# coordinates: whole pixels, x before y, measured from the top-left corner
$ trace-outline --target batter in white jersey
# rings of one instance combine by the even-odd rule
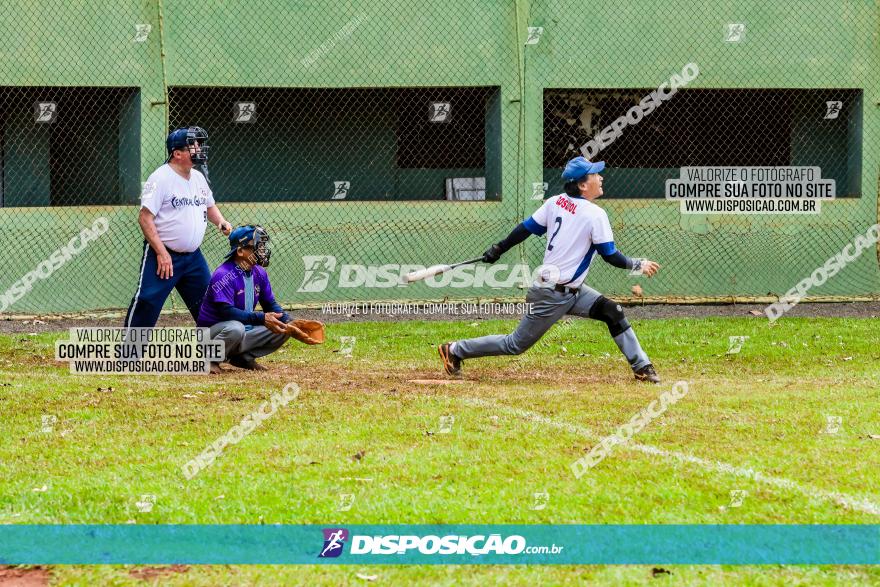
[[[485,356],[521,354],[541,338],[555,322],[567,314],[591,318],[605,322],[612,337],[630,364],[637,380],[659,383],[660,379],[640,344],[620,305],[584,284],[591,263],[596,253],[613,266],[653,276],[660,267],[654,261],[628,258],[617,250],[607,213],[593,202],[603,194],[601,172],[605,167],[604,162],[592,163],[581,156],[568,162],[564,171],[565,193],[548,199],[536,212],[515,228],[507,238],[491,246],[483,255],[483,262],[495,263],[504,252],[533,235],[546,235],[547,241],[542,272],[538,282],[531,287],[526,298],[530,308],[514,332],[508,335],[492,335],[442,344],[438,348],[446,374],[460,375],[462,360]]]
[[[530,217],[523,222],[524,227],[533,234],[547,234],[547,242],[543,264],[555,268],[558,272],[557,283],[575,288],[583,283],[588,273],[590,264],[596,252],[609,255],[615,251],[612,231],[607,215],[603,209],[588,200],[562,194],[549,199]]]

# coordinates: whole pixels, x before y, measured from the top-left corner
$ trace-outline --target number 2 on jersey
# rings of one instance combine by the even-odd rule
[[[554,247],[553,246],[553,241],[557,235],[561,227],[561,223],[562,221],[561,217],[557,216],[554,221],[556,225],[556,227],[553,233],[547,246],[547,251],[552,251]]]

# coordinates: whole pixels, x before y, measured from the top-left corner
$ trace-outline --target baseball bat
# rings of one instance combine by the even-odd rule
[[[482,256],[473,259],[449,265],[442,264],[440,265],[436,265],[420,270],[408,273],[405,277],[405,282],[410,283],[426,279],[433,276],[446,272],[457,267],[482,261],[483,260]]]

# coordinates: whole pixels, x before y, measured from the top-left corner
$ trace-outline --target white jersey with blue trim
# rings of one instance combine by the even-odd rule
[[[531,233],[538,235],[546,234],[547,241],[543,263],[548,267],[558,270],[557,284],[578,288],[585,279],[594,255],[597,251],[603,255],[613,254],[616,250],[613,240],[613,234],[606,212],[594,203],[582,198],[573,198],[564,193],[550,198],[530,217],[525,220],[523,224]],[[550,274],[546,270],[541,275]]]
[[[212,192],[203,174],[192,168],[189,180],[185,179],[166,163],[151,174],[144,185],[141,198],[141,208],[147,208],[155,217],[154,222],[161,241],[169,248],[178,252],[192,252],[199,248],[204,236],[207,224],[207,208],[215,205]]]

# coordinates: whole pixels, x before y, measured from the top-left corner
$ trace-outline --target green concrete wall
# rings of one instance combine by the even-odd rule
[[[865,0],[709,0],[705,2],[614,0],[594,5],[568,0],[422,2],[410,0],[290,3],[267,0],[196,3],[180,0],[84,0],[52,3],[12,0],[0,15],[0,86],[98,86],[138,88],[137,98],[124,103],[123,120],[139,122],[139,136],[126,135],[118,154],[121,183],[126,194],[164,160],[168,87],[347,87],[497,86],[499,98],[490,105],[495,140],[487,141],[487,156],[500,164],[486,172],[501,198],[490,203],[380,202],[220,203],[231,222],[260,221],[278,235],[272,273],[276,292],[284,303],[353,297],[352,291],[329,291],[317,297],[298,294],[303,254],[338,255],[341,262],[430,264],[475,256],[539,204],[531,200],[532,184],[546,177],[542,161],[542,99],[545,88],[653,88],[690,61],[701,66],[694,88],[861,88],[860,129],[848,128],[835,141],[862,140],[861,158],[847,162],[847,177],[861,176],[862,197],[827,203],[819,217],[683,217],[675,205],[656,200],[616,199],[605,202],[622,251],[659,260],[665,269],[645,287],[648,295],[728,296],[782,293],[877,220],[877,191],[880,156],[878,6]],[[141,247],[135,206],[72,208],[17,208],[15,203],[46,201],[46,186],[32,153],[47,149],[38,133],[27,150],[3,143],[7,168],[37,166],[33,181],[7,197],[0,215],[3,242],[28,243],[28,258],[0,255],[0,292],[100,214],[112,220],[108,234],[14,305],[11,311],[54,311],[126,306],[135,288]],[[863,295],[880,292],[877,257],[865,254],[815,294]],[[381,299],[510,294],[518,291],[439,291],[418,287],[356,292],[356,297]],[[627,293],[633,280],[600,264],[591,274],[591,284],[611,294]],[[236,170],[262,163],[243,159],[211,171],[214,182],[226,181]],[[746,22],[745,41],[727,44],[722,40],[728,22]],[[542,241],[533,238],[521,250],[525,259],[537,265]],[[216,262],[223,240],[213,231],[206,240],[207,255]],[[539,44],[524,46],[527,25],[545,27]],[[136,24],[151,24],[152,32],[144,43],[133,42]],[[5,117],[27,125],[31,104]],[[399,190],[422,182],[401,176]],[[291,195],[310,196],[312,190],[290,190]],[[338,170],[326,162],[327,177]]]

